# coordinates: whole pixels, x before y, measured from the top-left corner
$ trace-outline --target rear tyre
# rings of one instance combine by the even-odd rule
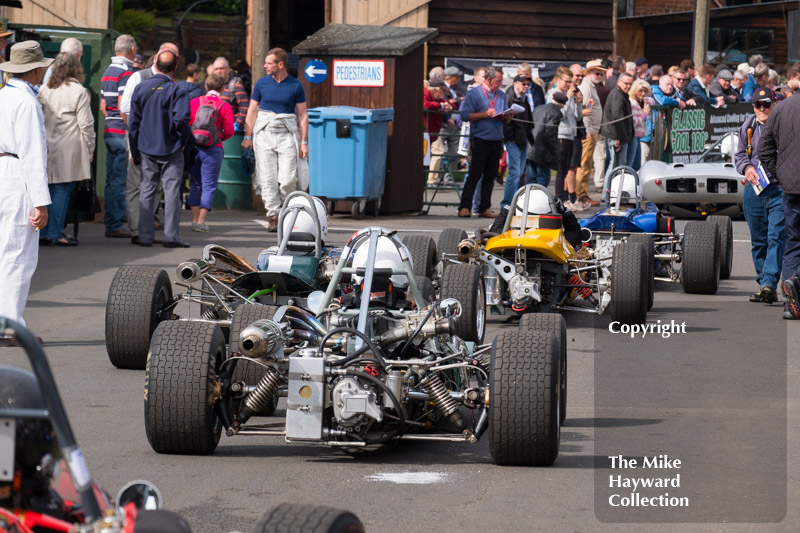
[[[495,465],[550,466],[556,459],[559,451],[560,431],[559,397],[561,376],[558,340],[553,332],[507,331],[496,337],[492,349],[490,373],[490,454]]]
[[[567,356],[567,329],[565,320],[562,315],[555,313],[530,313],[521,315],[519,327],[521,332],[531,331],[532,332],[545,332],[549,331],[554,333],[559,344],[559,352],[561,360],[560,397],[560,419],[559,421],[562,425],[566,418],[567,406],[567,375],[568,371]]]
[[[218,374],[225,359],[225,347],[223,333],[217,325],[201,322],[169,321],[159,324],[154,333],[146,369],[144,413],[146,436],[153,450],[159,453],[194,454],[209,454],[214,451],[220,438],[222,423],[214,412],[213,396]]]
[[[654,241],[652,235],[646,234],[633,234],[628,236],[628,242],[639,243],[644,247],[647,259],[647,309],[648,311],[652,309],[654,302],[654,266],[655,262],[654,257]]]
[[[687,223],[684,232],[682,246],[682,258],[681,281],[685,293],[704,294],[715,294],[718,289],[720,274],[719,233],[717,224],[701,221],[692,221]]]
[[[614,249],[612,259],[612,278],[610,307],[612,320],[627,324],[635,324],[644,323],[647,315],[647,291],[646,278],[648,271],[646,254],[642,245],[638,243],[624,242],[617,245]]]
[[[242,331],[255,321],[263,319],[272,319],[279,307],[271,305],[251,304],[242,304],[235,310],[232,321],[228,350],[228,357],[232,357],[234,353],[239,351],[239,336]],[[247,385],[255,386],[267,372],[265,368],[253,362],[241,360],[236,362],[236,367],[232,376],[232,381],[242,381]],[[271,416],[277,408],[277,398],[273,397],[257,415],[262,416]]]
[[[144,369],[152,335],[159,323],[169,318],[171,311],[162,311],[171,301],[173,296],[169,277],[166,271],[158,268],[139,266],[124,266],[119,269],[112,280],[107,299],[105,322],[105,333],[107,353],[112,364],[117,368],[130,369]]]
[[[442,254],[455,254],[459,251],[457,249],[460,242],[468,238],[467,232],[458,228],[446,228],[441,233],[437,242],[437,247],[440,258],[441,258]]]
[[[719,234],[720,246],[720,279],[729,279],[732,273],[733,255],[733,246],[732,219],[728,216],[715,215],[707,217],[707,222],[712,222],[717,226]]]
[[[458,299],[462,306],[462,313],[455,331],[453,333],[464,340],[474,342],[479,344],[483,342],[486,324],[484,286],[480,266],[472,264],[463,263],[450,265],[443,273],[440,288],[441,299],[452,298]]]
[[[409,250],[412,260],[415,276],[424,276],[432,279],[436,260],[436,246],[432,238],[425,235],[418,235],[414,234],[403,237],[402,242]]]
[[[424,300],[429,303],[433,301],[435,297],[434,292],[432,281],[428,277],[420,276],[416,276],[416,282],[419,289],[422,294]]]
[[[285,503],[277,506],[265,513],[256,525],[255,533],[361,533],[365,531],[364,526],[354,514],[348,511],[320,505],[308,504]]]

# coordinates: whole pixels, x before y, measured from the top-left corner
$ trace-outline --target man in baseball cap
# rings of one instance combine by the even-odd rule
[[[0,301],[0,315],[24,323],[23,316],[32,277],[38,261],[38,230],[47,224],[47,206],[51,203],[46,169],[47,150],[42,111],[37,98],[38,88],[46,69],[54,60],[44,58],[39,42],[25,41],[11,47],[9,61],[0,64],[0,71],[12,75],[6,86],[0,90],[0,187],[0,205],[17,207],[4,208],[0,220],[0,248],[4,251],[0,260],[0,294],[5,295]],[[14,341],[0,337],[0,342],[8,344]]]
[[[759,185],[759,170],[763,170],[758,154],[758,146],[767,121],[772,111],[774,99],[773,91],[768,87],[761,87],[755,91],[753,101],[754,115],[748,116],[740,128],[738,147],[735,157],[736,168],[748,181],[743,193],[743,209],[751,236],[752,255],[756,273],[756,281],[761,289],[749,297],[750,302],[769,304],[777,302],[777,287],[781,277],[785,240],[785,229],[783,199],[783,192],[775,177],[767,173],[768,185],[761,190],[763,184]],[[756,192],[756,187],[761,191]]]

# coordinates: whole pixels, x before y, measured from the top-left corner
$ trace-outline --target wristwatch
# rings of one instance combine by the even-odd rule
[[[301,144],[306,145],[308,144],[308,141],[301,141],[300,145]]]
[[[252,140],[252,136],[245,135],[243,138],[245,140]]]

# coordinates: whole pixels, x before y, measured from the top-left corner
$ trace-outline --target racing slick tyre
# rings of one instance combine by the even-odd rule
[[[446,228],[441,233],[437,242],[437,248],[441,261],[442,254],[458,254],[458,244],[462,241],[468,238],[467,232],[459,228]]]
[[[557,313],[530,313],[521,315],[519,327],[521,332],[530,331],[536,332],[549,331],[555,333],[559,343],[559,352],[561,359],[561,374],[560,419],[559,421],[562,425],[566,418],[567,396],[567,329],[565,320],[563,316]]]
[[[644,247],[647,259],[647,285],[648,289],[647,304],[647,309],[648,311],[652,309],[654,302],[654,287],[655,283],[654,278],[654,268],[655,263],[654,256],[654,241],[652,235],[646,234],[633,234],[628,236],[628,242],[632,242],[641,244]]]
[[[647,315],[647,282],[646,278],[648,274],[647,259],[645,249],[641,244],[632,242],[622,242],[614,248],[612,259],[611,299],[610,306],[612,320],[627,324],[635,324],[644,323]]]
[[[171,316],[171,311],[162,311],[171,301],[173,296],[169,276],[165,270],[157,268],[141,266],[122,266],[116,273],[112,281],[107,298],[105,321],[105,336],[107,353],[112,364],[117,368],[141,370],[145,368],[147,357],[152,335],[158,324]]]
[[[731,218],[727,216],[714,215],[707,217],[707,221],[715,224],[718,228],[720,241],[720,279],[730,279],[732,271],[733,257],[733,245],[732,222]]]
[[[719,230],[716,224],[702,221],[691,221],[686,224],[682,244],[682,257],[681,280],[684,292],[698,294],[715,294],[718,288],[720,276]]]
[[[239,336],[242,331],[255,321],[263,319],[272,319],[279,307],[273,305],[251,304],[245,304],[239,306],[234,312],[230,328],[231,332],[228,347],[228,358],[232,357],[239,349]],[[241,360],[236,362],[236,367],[231,377],[232,381],[242,381],[246,384],[253,386],[257,384],[267,372],[265,368],[258,364],[248,361]],[[277,398],[273,397],[261,411],[256,416],[272,416],[277,408]]]
[[[221,435],[222,425],[214,410],[213,397],[218,374],[225,359],[225,346],[223,333],[217,325],[203,322],[179,321],[168,321],[160,323],[153,335],[145,375],[145,396],[144,407],[146,436],[153,450],[160,453],[194,454],[198,455],[209,454],[215,450]]]
[[[434,290],[432,282],[430,278],[423,276],[416,276],[416,282],[419,289],[422,295],[424,300],[429,303],[433,301],[435,298]],[[407,296],[408,299],[412,299],[411,298]]]
[[[547,466],[552,464],[558,456],[560,436],[560,363],[558,337],[552,332],[518,331],[506,331],[496,337],[492,347],[490,371],[490,412],[489,416],[490,452],[493,462],[500,465],[537,466]]]
[[[668,234],[675,234],[675,221],[674,217],[666,216],[659,216],[657,219],[657,233]]]
[[[290,503],[283,503],[266,512],[258,522],[255,529],[255,533],[364,533],[364,526],[352,512],[321,505]]]
[[[415,276],[424,276],[432,279],[436,260],[436,246],[432,238],[425,235],[408,235],[402,238],[403,243],[408,249],[412,258],[413,268]]]
[[[443,273],[440,288],[440,299],[451,298],[458,299],[462,306],[462,314],[458,322],[456,329],[453,333],[463,340],[479,344],[483,342],[486,324],[485,303],[485,291],[480,266],[472,264],[463,263],[450,265]]]

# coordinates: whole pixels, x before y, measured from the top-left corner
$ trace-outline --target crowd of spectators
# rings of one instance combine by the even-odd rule
[[[797,63],[785,65],[780,76],[766,64],[761,56],[753,55],[748,62],[737,65],[707,64],[696,67],[689,58],[669,67],[649,63],[644,56],[630,62],[621,57],[598,58],[582,64],[562,65],[549,82],[533,76],[531,66],[525,62],[519,65],[516,73],[502,71],[489,66],[477,68],[465,95],[464,84],[470,81],[457,67],[434,67],[425,82],[424,97],[426,113],[426,131],[430,134],[432,161],[428,178],[429,186],[449,186],[462,157],[457,152],[459,135],[469,139],[466,160],[470,161],[458,216],[494,217],[490,203],[483,198],[490,193],[493,180],[502,184],[502,170],[508,169],[504,193],[499,208],[505,207],[518,186],[525,183],[550,184],[551,171],[555,171],[555,194],[569,210],[580,211],[599,204],[590,194],[590,175],[596,191],[602,191],[604,174],[617,165],[626,165],[638,170],[649,158],[653,124],[652,106],[669,106],[681,109],[703,106],[723,107],[732,104],[752,101],[754,92],[763,87],[771,88],[779,101],[800,91],[800,69]],[[474,169],[471,162],[477,145],[481,169]],[[483,77],[489,68],[497,75],[497,83]],[[515,103],[522,110],[515,114],[503,113]],[[502,161],[499,172],[491,168],[494,160]],[[448,169],[442,170],[442,157],[447,159]]]

